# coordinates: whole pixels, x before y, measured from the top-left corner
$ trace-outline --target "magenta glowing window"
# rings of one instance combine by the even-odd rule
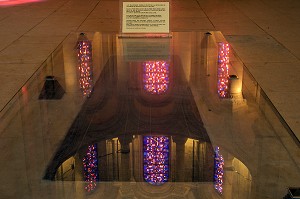
[[[143,79],[144,89],[148,92],[152,94],[161,94],[167,91],[169,86],[169,63],[165,61],[147,61],[143,63]]]
[[[85,96],[89,97],[91,94],[93,85],[92,84],[92,46],[90,41],[89,40],[85,40],[83,41],[79,41],[78,43],[78,47],[77,54],[79,65],[79,84],[84,96]]]
[[[228,86],[229,68],[229,54],[230,50],[229,45],[228,43],[218,43],[218,69],[217,73],[218,81],[218,94],[220,98],[224,98],[228,97]]]

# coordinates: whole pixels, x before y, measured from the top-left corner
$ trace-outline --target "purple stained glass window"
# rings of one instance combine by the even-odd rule
[[[224,160],[222,155],[220,154],[219,147],[216,147],[215,151],[214,164],[214,187],[220,195],[223,191],[223,184],[224,166]]]
[[[224,98],[228,97],[228,86],[229,68],[229,50],[230,52],[229,44],[227,43],[219,43],[218,46],[218,69],[217,73],[218,79],[218,94],[220,98]]]
[[[152,94],[161,94],[167,91],[169,87],[169,63],[165,61],[147,61],[143,63],[143,77],[144,89],[148,92]]]
[[[145,181],[151,184],[155,185],[159,185],[164,183],[168,181],[169,175],[169,138],[164,136],[144,136],[143,143],[143,151],[144,173],[144,177]]]
[[[90,191],[94,190],[96,186],[96,182],[99,181],[98,163],[98,159],[97,144],[93,144],[88,146],[86,154],[83,159],[83,170],[84,168],[83,174],[85,182],[89,183],[85,186],[86,191],[90,192]]]

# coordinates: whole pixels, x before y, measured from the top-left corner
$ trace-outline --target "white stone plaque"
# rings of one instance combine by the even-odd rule
[[[123,8],[122,31],[124,33],[169,33],[169,2],[123,2]]]

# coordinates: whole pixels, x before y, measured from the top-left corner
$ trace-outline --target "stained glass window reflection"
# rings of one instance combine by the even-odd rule
[[[92,86],[93,88],[92,81],[92,45],[91,43],[83,33],[81,33],[80,36],[80,40],[78,41],[77,48],[77,54],[79,66],[78,68],[79,72],[79,84],[84,96],[90,97],[90,96],[92,92]]]
[[[156,185],[160,185],[168,181],[169,175],[169,138],[164,136],[144,136],[143,143],[143,147],[144,177],[145,181],[151,184]]]
[[[218,94],[220,98],[224,98],[228,97],[228,86],[229,68],[229,50],[230,52],[229,44],[227,43],[218,43],[218,69],[217,73],[218,79]]]
[[[216,147],[215,149],[214,166],[214,187],[218,193],[222,194],[223,190],[223,184],[224,166],[224,161],[223,157],[220,153],[220,151],[219,147]]]
[[[148,92],[152,94],[161,94],[167,91],[169,87],[169,63],[165,61],[147,61],[143,63],[143,79],[144,89]]]
[[[98,155],[97,148],[97,144],[93,144],[88,146],[87,151],[83,159],[83,170],[84,168],[83,174],[85,182],[87,182],[87,186],[86,184],[85,189],[88,193],[89,192],[95,189],[96,185],[96,182],[99,181],[98,161]]]

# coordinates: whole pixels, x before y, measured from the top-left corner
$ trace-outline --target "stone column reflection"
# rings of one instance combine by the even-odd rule
[[[234,171],[235,169],[233,165],[233,161],[234,157],[230,154],[225,152],[226,151],[222,151],[224,159],[224,168],[226,168],[226,172],[224,172],[224,179],[226,179],[226,181],[224,181],[223,192],[224,199],[225,198],[233,198],[233,194],[232,190],[233,180]]]
[[[74,155],[74,165],[75,181],[84,181],[83,174],[83,165],[82,163],[83,155],[85,151],[82,149],[81,148],[81,152]]]
[[[173,136],[173,140],[176,144],[176,164],[175,166],[176,170],[175,177],[175,181],[180,182],[186,181],[185,180],[185,144],[187,140],[187,138],[182,136]]]
[[[212,34],[209,32],[207,32],[203,37],[202,44],[201,44],[203,49],[204,57],[203,56],[204,60],[204,67],[206,71],[206,75],[209,76],[211,73],[211,67],[209,67],[210,65],[209,60],[210,62],[211,57],[210,50],[209,52],[210,44],[210,39]]]
[[[120,153],[121,153],[120,171],[120,181],[130,181],[131,175],[130,158],[130,144],[132,141],[132,137],[130,136],[124,136],[122,137],[118,137],[119,141],[121,145]]]
[[[98,142],[98,149],[99,171],[99,177],[100,181],[108,181],[109,179],[108,161],[107,160],[108,158],[107,153],[108,155],[106,140],[101,140],[103,141]]]

